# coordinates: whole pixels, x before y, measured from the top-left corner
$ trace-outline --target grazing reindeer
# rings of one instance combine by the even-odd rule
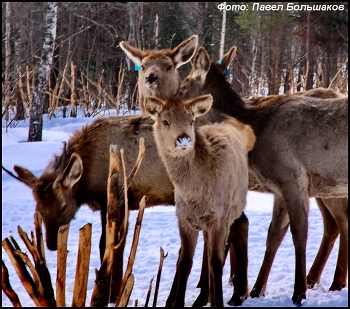
[[[14,166],[17,176],[3,168],[8,173],[31,188],[37,205],[36,209],[41,213],[46,230],[46,243],[49,250],[57,250],[57,233],[60,226],[67,224],[71,221],[82,204],[86,204],[93,210],[101,210],[102,232],[100,242],[100,256],[102,260],[105,251],[107,190],[107,184],[109,168],[109,144],[116,144],[125,150],[128,171],[139,153],[137,139],[142,136],[146,138],[146,150],[145,161],[138,173],[141,177],[137,175],[128,191],[128,203],[131,210],[139,208],[139,203],[143,195],[147,196],[147,206],[162,205],[174,205],[173,186],[158,155],[153,139],[152,128],[153,121],[149,116],[143,117],[116,117],[102,118],[95,121],[90,125],[75,133],[68,142],[61,155],[57,156],[49,163],[40,177],[36,177],[28,170],[19,166]],[[132,60],[143,68],[139,74],[139,97],[143,97],[146,93],[155,94],[164,99],[173,95],[178,90],[180,79],[177,68],[189,61],[194,54],[198,43],[198,36],[194,35],[173,49],[157,51],[142,51],[132,47],[125,42],[121,42],[120,46]],[[115,259],[120,262],[113,264],[117,267],[114,271],[115,283],[114,290],[118,291],[123,272],[123,255],[124,247],[120,246],[116,253]],[[123,179],[119,179],[118,197],[119,205],[123,205],[124,196],[122,192]],[[119,223],[123,221],[125,215],[121,211]]]
[[[345,257],[339,255],[334,280],[330,289],[340,289],[346,285],[347,267],[347,189],[348,179],[347,128],[348,102],[347,98],[318,99],[314,96],[327,97],[326,91],[320,89],[296,95],[281,95],[255,99],[243,102],[223,75],[237,49],[233,47],[223,58],[222,64],[211,63],[210,59],[204,48],[199,49],[194,59],[191,72],[181,85],[178,95],[186,99],[196,96],[211,93],[214,98],[213,107],[252,126],[257,137],[257,143],[249,155],[249,167],[259,181],[258,186],[255,179],[250,180],[249,188],[262,192],[269,192],[275,195],[274,209],[267,240],[268,245],[263,264],[256,283],[250,295],[254,297],[262,295],[266,287],[267,279],[275,254],[290,224],[296,255],[295,285],[292,299],[295,304],[300,305],[307,289],[306,268],[306,244],[308,224],[309,197],[318,197],[318,203],[323,214],[327,213],[328,217],[324,218],[325,232],[334,234],[325,236],[314,264],[318,271],[311,269],[308,278],[311,286],[313,280],[318,280],[328,256],[332,245],[325,244],[328,239],[334,242],[340,232],[340,250]],[[339,229],[334,229],[336,223]]]
[[[199,231],[202,230],[207,247],[206,253],[209,264],[209,290],[211,306],[216,307],[223,307],[222,282],[223,267],[225,259],[225,248],[230,232],[230,228],[234,221],[240,217],[245,206],[248,183],[248,176],[247,153],[252,149],[255,142],[255,136],[250,126],[235,122],[218,123],[197,128],[193,125],[196,118],[208,112],[212,104],[212,95],[207,95],[185,102],[177,98],[165,101],[149,96],[145,97],[144,106],[147,111],[154,119],[154,135],[159,154],[175,187],[175,202],[181,240],[181,246],[177,263],[176,272],[170,294],[166,303],[167,307],[184,307],[187,282],[191,269]]]
[[[143,101],[145,95],[151,95],[156,96],[162,99],[166,99],[174,95],[178,90],[181,80],[177,69],[189,61],[193,56],[197,48],[198,42],[198,35],[193,35],[173,49],[153,50],[146,50],[144,51],[133,47],[122,40],[119,45],[130,59],[142,69],[139,71],[138,82],[139,106],[142,112],[144,112]]]
[[[106,231],[107,185],[109,170],[109,147],[112,143],[125,150],[126,172],[130,173],[139,151],[138,141],[142,136],[145,140],[146,152],[138,172],[128,190],[128,205],[130,210],[137,210],[143,196],[147,197],[146,203],[147,207],[157,205],[174,205],[173,186],[158,155],[152,132],[153,121],[149,116],[139,115],[135,116],[114,116],[98,118],[91,124],[75,132],[70,138],[61,155],[56,156],[50,161],[39,178],[28,170],[19,166],[14,166],[17,176],[3,168],[8,173],[31,188],[36,204],[36,209],[42,216],[46,232],[46,243],[49,250],[57,250],[57,234],[60,226],[69,224],[82,204],[86,204],[93,210],[101,210],[102,232],[100,242],[100,256],[102,260],[105,251]],[[123,274],[123,259],[124,245],[116,251],[114,259],[119,262],[114,263],[113,276],[113,290],[118,292]],[[118,174],[118,186],[117,190],[118,209],[124,209],[123,176]],[[121,226],[124,219],[124,211],[119,211],[117,226]]]

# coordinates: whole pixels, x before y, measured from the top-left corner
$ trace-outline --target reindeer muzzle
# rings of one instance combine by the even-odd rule
[[[192,141],[190,137],[186,135],[181,135],[183,136],[179,136],[175,143],[175,146],[178,147],[183,148],[192,147]]]
[[[155,82],[158,78],[159,77],[155,74],[151,74],[153,73],[149,74],[145,77],[147,82],[151,84]]]

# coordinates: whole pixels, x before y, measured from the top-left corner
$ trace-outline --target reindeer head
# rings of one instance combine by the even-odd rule
[[[46,243],[49,250],[57,250],[57,234],[60,226],[70,223],[74,216],[80,205],[73,191],[74,184],[81,178],[83,169],[82,161],[79,155],[74,153],[71,157],[66,167],[61,172],[52,170],[50,163],[41,177],[38,178],[28,170],[22,167],[14,165],[14,169],[19,176],[16,176],[2,167],[8,174],[22,182],[31,188],[36,204],[36,209],[42,216],[46,231]]]
[[[193,36],[184,41],[172,50],[168,49],[159,50],[149,50],[143,51],[133,47],[123,41],[119,45],[130,59],[142,69],[139,72],[138,83],[139,99],[141,111],[144,112],[142,104],[145,95],[149,95],[156,96],[162,99],[167,99],[173,96],[178,90],[181,81],[177,69],[189,61],[193,56],[196,50],[198,43],[198,35],[193,35]]]
[[[237,49],[234,45],[223,57],[219,63],[213,63],[204,47],[200,47],[194,57],[191,70],[188,76],[181,82],[177,96],[183,99],[188,99],[196,97],[201,95],[205,93],[205,89],[202,89],[205,87],[207,80],[207,76],[211,66],[215,66],[216,70],[220,73],[224,74],[224,73],[232,61],[236,54]]]
[[[194,147],[195,141],[195,129],[194,125],[195,118],[205,114],[210,110],[212,103],[212,95],[206,95],[187,101],[183,101],[178,98],[174,98],[163,101],[158,98],[150,96],[146,96],[144,102],[145,109],[155,121],[154,128],[155,139],[161,151],[172,157],[183,156]]]

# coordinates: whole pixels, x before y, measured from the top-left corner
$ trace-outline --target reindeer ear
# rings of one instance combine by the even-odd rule
[[[156,97],[151,96],[147,95],[144,99],[144,105],[146,112],[148,112],[149,113],[151,117],[155,119],[157,116],[162,110],[165,103],[161,100]]]
[[[211,61],[209,56],[206,50],[202,47],[200,47],[197,52],[194,58],[191,71],[189,75],[191,79],[195,80],[197,82],[202,86],[204,85],[206,78],[206,76],[210,68],[210,63]]]
[[[223,74],[230,65],[233,60],[235,56],[237,51],[237,47],[235,46],[234,46],[223,56],[222,61],[219,66],[220,70],[221,73]]]
[[[171,53],[175,64],[175,68],[178,68],[186,63],[191,60],[197,48],[198,42],[198,35],[194,35],[189,38],[178,45],[178,46],[173,49]]]
[[[53,184],[53,189],[56,189],[58,186],[60,183],[63,187],[70,188],[80,179],[83,171],[83,165],[81,157],[77,154],[73,153],[70,159],[68,164],[62,173],[58,176]]]
[[[3,168],[7,173],[25,184],[31,188],[33,189],[35,186],[38,180],[39,179],[28,170],[22,167],[16,165],[13,167],[18,176],[19,177],[17,177],[10,172]]]
[[[141,50],[133,47],[124,41],[123,41],[119,43],[119,45],[121,48],[132,61],[139,66],[141,66],[142,59],[145,57],[145,53]]]
[[[210,109],[212,105],[213,101],[213,99],[211,95],[210,94],[208,95],[201,96],[185,103],[188,105],[194,114],[195,117],[198,117],[207,113]]]

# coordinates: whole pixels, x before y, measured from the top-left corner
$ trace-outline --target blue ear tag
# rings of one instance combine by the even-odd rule
[[[135,71],[139,71],[143,69],[142,68],[136,64],[134,64],[134,69]]]
[[[224,76],[228,76],[230,73],[229,69],[227,68],[224,73]],[[222,59],[219,59],[218,62],[219,65],[223,64],[222,63]]]

